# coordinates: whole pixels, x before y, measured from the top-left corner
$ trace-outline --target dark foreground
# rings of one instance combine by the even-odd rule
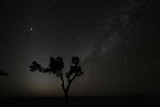
[[[113,97],[71,97],[70,100],[70,107],[121,107],[119,106],[126,107],[160,107],[160,97],[154,96],[113,96],[115,97],[111,96]],[[0,98],[0,107],[65,107],[64,99],[63,97],[53,98],[44,98],[38,97],[40,98],[34,97],[21,97],[17,98],[13,97],[11,98]]]

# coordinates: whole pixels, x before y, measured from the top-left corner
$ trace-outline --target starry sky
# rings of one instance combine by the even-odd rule
[[[33,60],[35,60],[45,67],[48,67],[50,56],[56,57],[61,56],[64,60],[65,65],[64,72],[69,70],[72,56],[78,55],[80,58],[80,63],[84,74],[76,79],[72,84],[69,93],[72,96],[97,96],[120,95],[160,95],[160,41],[160,0],[1,0],[0,4],[0,69],[10,74],[8,77],[0,77],[0,96],[63,96],[63,92],[61,86],[61,80],[56,78],[56,76],[35,72],[30,72],[29,66],[30,66]]]

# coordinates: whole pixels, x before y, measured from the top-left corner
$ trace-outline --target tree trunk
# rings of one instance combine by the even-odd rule
[[[65,97],[65,101],[66,107],[69,107],[68,94],[68,90],[66,90],[64,91]]]

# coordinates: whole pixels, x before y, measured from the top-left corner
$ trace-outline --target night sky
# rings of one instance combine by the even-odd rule
[[[84,74],[76,79],[72,84],[68,95],[75,96],[97,96],[120,95],[160,95],[160,0],[0,0],[0,70],[7,72],[9,76],[0,76],[0,96],[62,96],[63,92],[61,86],[61,80],[54,75],[45,74],[37,72],[30,72],[29,66],[30,66],[33,60],[35,60],[43,66],[47,67],[49,64],[49,60],[50,56],[56,57],[60,56],[64,59],[65,67],[64,72],[69,70],[72,56],[78,55],[80,58],[80,63]]]

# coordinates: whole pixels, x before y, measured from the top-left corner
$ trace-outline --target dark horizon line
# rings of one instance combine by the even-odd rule
[[[113,95],[99,96],[93,96],[95,95],[91,96],[70,96],[70,98],[95,98],[93,97],[97,98],[95,97],[99,98],[112,97],[160,97],[160,93],[159,95]],[[0,96],[0,98],[64,98],[64,96]]]

